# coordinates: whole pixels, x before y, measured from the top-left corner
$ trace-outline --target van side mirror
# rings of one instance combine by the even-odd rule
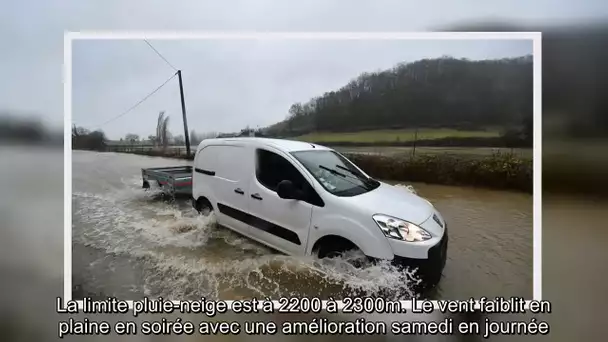
[[[277,193],[280,198],[287,199],[292,199],[299,200],[303,198],[303,192],[296,188],[292,182],[288,180],[282,180],[278,185],[277,189]]]

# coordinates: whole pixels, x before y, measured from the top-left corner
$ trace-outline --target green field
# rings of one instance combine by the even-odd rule
[[[352,132],[314,132],[294,138],[298,140],[313,142],[358,142],[363,143],[409,141],[414,140],[415,134],[415,129],[397,129],[393,130],[375,130]],[[437,139],[451,137],[497,137],[501,135],[498,130],[471,131],[450,129],[418,129],[417,140],[430,139]]]

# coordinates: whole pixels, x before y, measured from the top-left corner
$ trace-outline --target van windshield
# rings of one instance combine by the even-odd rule
[[[315,178],[327,191],[337,196],[354,196],[365,193],[377,188],[380,184],[379,182],[366,176],[359,171],[350,161],[334,151],[326,150],[311,150],[307,151],[300,151],[291,153]]]

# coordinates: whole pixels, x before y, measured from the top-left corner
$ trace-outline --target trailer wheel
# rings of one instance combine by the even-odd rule
[[[209,201],[206,198],[202,197],[197,200],[196,205],[196,209],[198,213],[204,216],[209,216],[213,211],[213,207]]]

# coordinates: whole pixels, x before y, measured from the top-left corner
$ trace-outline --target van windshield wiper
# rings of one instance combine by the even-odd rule
[[[348,172],[356,177],[363,182],[371,186],[374,182],[374,180],[350,169],[340,165],[336,165],[336,167],[340,169]]]
[[[363,182],[363,185],[354,182],[348,178],[346,177],[350,176],[333,169],[332,169],[322,165],[319,165],[319,169],[320,168],[329,172],[333,174],[341,177],[350,182],[350,183],[360,187],[368,191],[372,189],[367,182]],[[361,179],[357,177],[355,177],[351,175],[350,177],[355,178],[360,181],[361,181]]]
[[[322,165],[319,165],[319,169],[320,168],[329,172],[335,175],[337,175],[341,177],[346,178],[346,175],[334,169],[332,169]]]

